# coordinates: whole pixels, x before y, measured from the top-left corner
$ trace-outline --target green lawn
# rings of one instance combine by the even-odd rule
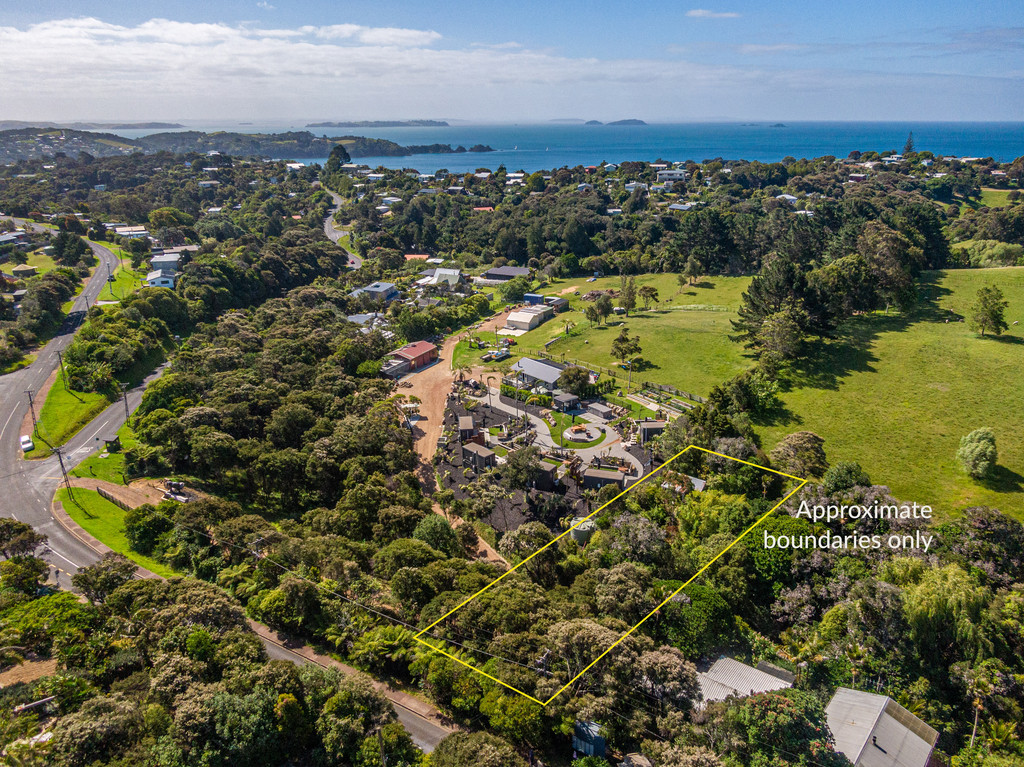
[[[73,476],[103,480],[116,484],[124,484],[124,451],[139,443],[130,426],[124,423],[117,433],[121,442],[121,452],[109,453],[105,459],[101,457],[103,450],[104,442],[97,443],[97,450],[70,472]],[[110,435],[97,435],[105,438]]]
[[[44,254],[41,248],[27,254],[27,259],[25,263],[36,268],[38,276],[44,274],[56,268],[57,265],[53,258]],[[13,268],[19,264],[13,262],[6,262],[0,270],[9,275],[13,274]]]
[[[123,554],[140,566],[156,574],[166,577],[176,575],[175,571],[155,560],[132,551],[124,532],[123,520],[125,512],[119,507],[103,498],[97,492],[80,488],[73,488],[74,502],[70,499],[67,488],[61,488],[56,495],[71,518],[80,525],[90,534],[115,551]]]
[[[785,411],[771,424],[758,429],[767,450],[788,433],[805,429],[823,436],[830,461],[853,460],[860,462],[875,483],[889,485],[898,499],[931,504],[939,517],[971,505],[990,505],[1024,520],[1024,443],[1019,432],[1024,420],[1024,378],[1020,374],[1024,351],[1024,329],[1011,323],[1024,317],[1024,266],[993,269],[953,270],[925,275],[927,301],[912,317],[872,315],[853,319],[848,340],[822,344],[815,356],[795,373],[793,389],[782,395]],[[979,338],[963,322],[945,322],[950,310],[965,316],[980,287],[997,284],[1011,304],[1006,316],[1012,327],[1002,338]],[[961,436],[984,425],[996,431],[1000,467],[992,481],[976,482],[960,469],[955,456]]]
[[[1008,197],[1011,190],[1006,190],[987,188],[982,188],[981,193],[981,204],[990,207],[1004,207],[1010,204]]]
[[[569,335],[547,347],[548,354],[568,362],[577,361],[613,371],[624,388],[628,378],[627,372],[616,368],[618,361],[611,356],[611,344],[623,327],[640,338],[642,363],[633,371],[632,384],[634,390],[641,381],[663,383],[704,396],[712,387],[745,370],[751,364],[740,346],[731,342],[728,337],[743,292],[749,284],[749,278],[706,277],[697,285],[680,289],[674,275],[645,275],[636,277],[638,286],[650,284],[659,290],[659,304],[645,311],[642,306],[629,316],[611,315],[606,325],[591,327],[579,308],[585,304],[580,297],[568,296],[573,307],[517,339],[521,353],[543,349],[547,341],[565,334],[565,322],[575,323]],[[619,278],[602,278],[593,283],[573,280],[557,282],[542,292],[553,295],[570,286],[577,286],[582,293],[595,288],[619,287]]]
[[[563,438],[563,432],[574,424],[574,420],[572,416],[558,411],[551,411],[550,417],[553,417],[557,423],[556,427],[549,427],[554,442],[566,448],[575,449],[587,448],[597,446],[604,442],[608,436],[610,427],[606,427],[606,431],[597,439],[586,442],[571,441]],[[575,420],[575,424],[580,424],[587,423],[587,421],[577,416]]]
[[[36,404],[39,422],[34,437],[36,448],[26,455],[31,458],[49,455],[49,449],[40,437],[44,438],[51,445],[59,447],[110,404],[110,400],[103,394],[70,392],[65,388],[62,376],[59,372],[41,408]]]
[[[97,299],[99,301],[119,301],[127,295],[141,289],[141,282],[146,276],[144,272],[132,269],[130,260],[122,259],[120,264],[113,274],[114,282],[106,282]]]

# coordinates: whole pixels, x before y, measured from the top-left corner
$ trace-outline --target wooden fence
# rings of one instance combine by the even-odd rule
[[[97,491],[99,495],[119,507],[123,510],[128,511],[132,509],[130,505],[115,497],[102,487],[97,487]]]

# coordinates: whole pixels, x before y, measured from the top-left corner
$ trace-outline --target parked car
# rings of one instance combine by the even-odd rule
[[[27,435],[20,436],[20,444],[22,449],[24,453],[34,450],[35,446],[31,436]]]

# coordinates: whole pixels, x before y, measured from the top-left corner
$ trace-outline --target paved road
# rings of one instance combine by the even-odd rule
[[[327,216],[324,221],[324,231],[328,238],[337,244],[342,247],[339,242],[342,236],[347,236],[347,233],[343,233],[336,229],[333,224],[333,218],[334,214],[344,202],[343,198],[332,191],[323,187],[330,195],[334,203],[334,207]],[[349,262],[352,269],[359,269],[362,265],[362,259],[357,255],[347,250]]]
[[[80,568],[95,562],[99,558],[95,551],[56,522],[51,513],[51,501],[61,481],[60,465],[56,456],[34,461],[24,461],[19,443],[20,426],[28,409],[26,390],[37,391],[58,365],[57,352],[66,348],[105,284],[108,263],[112,272],[117,263],[116,256],[104,247],[89,244],[102,262],[83,290],[57,335],[40,351],[32,364],[18,371],[0,377],[0,514],[32,525],[37,531],[48,536],[48,544],[40,555],[55,568],[57,583],[66,590],[71,588],[70,576]],[[126,419],[125,400],[119,400],[108,407],[66,443],[62,449],[66,469],[70,471],[103,444],[104,439],[113,437]],[[397,716],[418,747],[429,753],[451,732],[399,705],[394,705]],[[276,643],[262,639],[269,657],[299,664],[310,662],[300,655]],[[145,386],[163,373],[167,365],[162,365],[126,395],[128,411],[133,411],[139,406]]]
[[[56,567],[65,572],[95,559],[95,553],[54,522],[49,512],[50,501],[60,476],[56,458],[30,462],[23,460],[19,442],[21,424],[28,409],[27,390],[37,392],[58,365],[57,352],[66,349],[83,320],[89,307],[93,305],[105,284],[108,268],[115,269],[118,263],[116,256],[106,248],[90,243],[90,247],[100,260],[100,264],[78,297],[59,331],[38,353],[32,364],[15,372],[0,377],[0,484],[3,488],[0,498],[0,514],[13,517],[33,525],[36,529],[50,537],[50,550],[46,558]],[[69,448],[81,450],[85,441],[83,434],[92,434],[92,427],[69,442]],[[96,420],[104,425],[110,424],[108,410]],[[129,402],[138,403],[142,393],[129,394]],[[17,221],[21,225],[43,230],[29,222]],[[61,585],[70,586],[66,575]],[[123,403],[120,407],[123,420]]]

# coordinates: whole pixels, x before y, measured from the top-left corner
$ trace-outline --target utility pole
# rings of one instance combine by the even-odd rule
[[[127,424],[130,418],[130,414],[129,407],[127,399],[127,393],[129,388],[129,384],[125,383],[121,383],[120,386],[122,390],[124,406],[125,410],[125,423]]]
[[[57,354],[61,371],[62,378],[64,385],[65,389],[68,389],[68,383],[65,368],[61,351],[57,350]]]
[[[37,426],[37,421],[36,416],[34,411],[33,390],[26,390],[26,393],[28,396],[30,411],[33,424],[33,431]]]
[[[57,447],[52,449],[57,454],[62,474],[70,498],[73,502],[74,500],[73,492],[69,477],[66,470],[62,455],[61,448]]]
[[[387,767],[387,760],[385,754],[384,743],[381,729],[379,726],[376,731],[378,741],[381,760],[382,767]]]

